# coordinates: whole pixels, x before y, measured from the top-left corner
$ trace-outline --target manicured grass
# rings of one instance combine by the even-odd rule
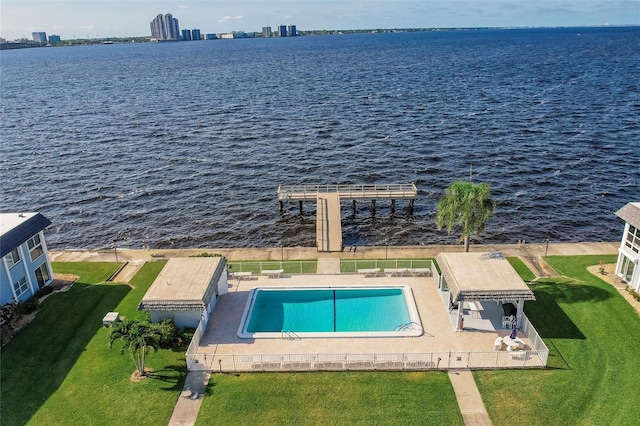
[[[315,372],[311,373],[271,373],[215,374],[211,376],[208,393],[204,398],[197,421],[197,425],[251,425],[258,424],[281,425],[336,424],[363,425],[463,425],[462,419],[451,384],[445,372]]]
[[[123,285],[93,285],[107,278],[117,268],[117,264],[98,264],[90,268],[83,267],[76,269],[71,266],[64,269],[64,273],[73,273],[82,277],[68,292],[52,295],[44,301],[34,321],[16,335],[13,340],[2,349],[0,392],[3,424],[24,424],[59,387],[101,325],[102,318],[106,312],[113,310],[129,291],[130,287]],[[91,269],[86,279],[81,272]],[[59,264],[53,263],[54,271],[59,272],[57,268]]]
[[[107,262],[52,262],[52,266],[55,273],[68,274],[73,274],[81,277],[83,282],[92,284],[104,282],[120,267],[121,263]]]
[[[531,286],[538,300],[525,303],[525,311],[550,348],[549,369],[528,371],[476,371],[474,375],[488,411],[494,424],[516,424],[539,425],[557,424],[588,425],[624,425],[637,424],[640,418],[638,368],[637,362],[640,351],[640,321],[637,314],[612,286],[602,281],[587,271],[587,266],[598,264],[601,260],[606,263],[615,262],[616,256],[571,256],[567,257],[548,257],[548,261],[557,272],[569,278],[542,279]]]
[[[103,327],[101,321],[106,312],[115,310],[129,317],[137,316],[135,307],[164,264],[155,262],[144,266],[134,280],[136,288],[132,290],[128,285],[108,284],[89,285],[82,274],[86,264],[76,269],[66,263],[64,272],[78,274],[82,278],[66,293],[56,294],[47,299],[35,321],[19,334],[2,352],[2,424],[82,425],[91,424],[167,424],[178,396],[183,386],[186,373],[184,350],[161,350],[148,356],[147,366],[154,370],[152,377],[139,382],[130,381],[135,367],[128,353],[121,355],[118,347],[108,349],[108,329]]]
[[[535,280],[536,276],[529,268],[520,258],[516,257],[507,257],[507,260],[525,282],[529,282]]]
[[[356,273],[358,269],[368,269],[379,268],[382,273],[386,269],[411,268],[430,268],[432,259],[389,259],[387,260],[383,259],[347,260],[343,259],[341,262],[341,273]]]

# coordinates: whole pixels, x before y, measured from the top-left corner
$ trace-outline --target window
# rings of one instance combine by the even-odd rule
[[[30,253],[31,260],[33,261],[42,255],[44,251],[43,251],[41,242],[39,234],[36,234],[26,242],[29,249]]]
[[[41,288],[50,280],[50,276],[47,267],[46,263],[44,263],[34,271],[39,288]]]
[[[27,282],[25,277],[24,277],[19,280],[13,284],[13,285],[15,292],[16,298],[20,297],[23,294],[27,291],[28,287]]]
[[[626,236],[625,245],[633,251],[637,253],[640,251],[640,230],[633,226],[629,224],[629,230]]]
[[[16,248],[13,250],[4,257],[7,267],[10,268],[15,264],[21,260],[20,257],[19,253],[18,248]]]

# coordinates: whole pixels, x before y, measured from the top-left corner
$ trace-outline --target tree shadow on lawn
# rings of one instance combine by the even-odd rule
[[[198,399],[203,397],[213,395],[213,390],[212,389],[215,384],[211,379],[204,387],[203,391],[198,382],[204,378],[206,371],[195,371],[190,373],[196,376],[192,377],[193,383],[193,389],[191,389],[189,385],[186,385],[188,373],[190,374],[185,364],[166,366],[163,370],[155,371],[147,376],[148,378],[166,382],[173,385],[167,387],[159,388],[163,390],[175,392],[175,391],[182,392],[185,387],[192,393],[187,398],[194,399]]]
[[[546,281],[530,286],[536,297],[536,301],[526,302],[526,313],[538,332],[545,340],[550,352],[547,368],[571,369],[570,365],[551,339],[586,339],[586,337],[573,321],[565,312],[558,303],[566,304],[592,302],[600,302],[608,299],[613,295],[602,288],[586,284],[578,283],[570,279],[558,278],[553,281]]]
[[[611,293],[601,288],[586,284],[579,284],[560,279],[563,281],[548,281],[530,286],[536,297],[536,301],[526,302],[526,312],[537,330],[543,338],[581,339],[585,339],[585,336],[560,306],[559,303],[566,304],[603,301],[612,297]]]
[[[168,386],[158,388],[167,391],[182,391],[188,371],[186,365],[182,363],[178,365],[172,365],[166,366],[161,370],[154,371],[147,375],[148,378],[159,381],[166,382]]]
[[[3,424],[25,424],[36,412],[40,407],[60,386],[80,356],[86,349],[89,342],[103,325],[101,320],[107,312],[112,311],[129,292],[131,287],[124,285],[92,285],[77,281],[69,291],[55,294],[44,302],[34,321],[18,333],[11,342],[2,349],[1,378],[0,390],[2,411],[1,415]]]

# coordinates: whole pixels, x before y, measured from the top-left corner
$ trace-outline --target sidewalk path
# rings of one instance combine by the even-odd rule
[[[169,426],[190,426],[195,424],[204,395],[206,392],[211,373],[207,371],[193,371],[188,373],[183,389],[177,401],[171,418],[169,422]]]
[[[448,375],[454,389],[459,408],[466,426],[477,425],[492,425],[484,404],[479,392],[472,374],[470,370],[449,370]]]

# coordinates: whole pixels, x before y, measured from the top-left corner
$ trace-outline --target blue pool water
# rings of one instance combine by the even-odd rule
[[[297,333],[351,333],[374,332],[392,332],[402,325],[414,321],[410,313],[405,292],[400,286],[391,288],[337,288],[287,289],[254,289],[243,321],[245,334],[293,332]]]

